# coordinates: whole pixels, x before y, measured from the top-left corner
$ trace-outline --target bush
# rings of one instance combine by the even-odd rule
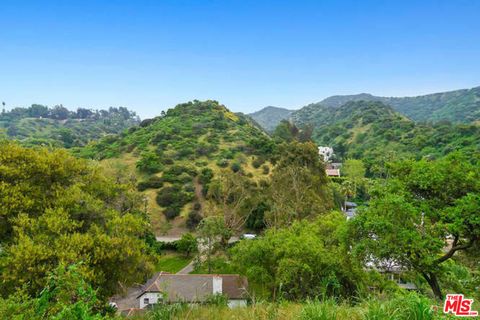
[[[181,239],[176,242],[177,250],[182,253],[186,256],[188,257],[192,254],[198,251],[198,247],[197,240],[191,233],[186,233],[182,235]]]
[[[236,162],[235,162],[233,163],[232,163],[231,167],[230,167],[232,171],[236,173],[236,172],[240,171],[241,167],[240,163]]]
[[[209,183],[213,177],[214,174],[213,173],[212,169],[208,168],[203,168],[199,176],[199,182],[203,185],[205,185]]]
[[[165,216],[168,220],[171,220],[178,216],[180,213],[181,209],[182,208],[174,206],[176,207],[167,207],[163,212]]]
[[[221,159],[216,162],[217,166],[221,167],[222,168],[226,168],[228,166],[229,162],[227,159]]]
[[[214,294],[207,297],[205,303],[211,305],[226,307],[228,303],[228,299],[225,295],[221,294]]]
[[[195,168],[186,166],[177,165],[173,165],[168,168],[169,169],[164,170],[163,175],[164,181],[175,183],[173,182],[183,182],[183,183],[191,181],[193,177],[197,176],[197,172]]]
[[[203,219],[199,212],[200,211],[191,211],[188,215],[186,222],[186,226],[191,230],[194,230],[202,220]]]
[[[199,211],[201,208],[201,204],[197,202],[195,204],[194,202],[193,208],[195,211]]]
[[[195,151],[197,155],[198,156],[206,156],[216,151],[217,147],[211,144],[209,144],[202,143],[198,145]]]
[[[154,173],[158,172],[162,170],[162,165],[159,158],[155,153],[151,152],[143,152],[140,159],[136,162],[136,168],[142,172],[151,174]]]
[[[163,157],[162,163],[165,165],[170,165],[174,164],[174,160],[172,158],[166,157],[164,159]]]
[[[195,188],[193,184],[194,183],[188,183],[183,186],[183,190],[188,193],[193,193],[195,192]]]
[[[264,164],[265,160],[264,158],[259,157],[255,158],[252,162],[252,166],[257,169],[263,164]]]
[[[153,176],[148,179],[149,180],[143,181],[138,183],[137,187],[138,191],[143,191],[150,188],[157,189],[162,187],[164,183],[163,179],[161,177]]]
[[[181,190],[178,186],[174,185],[162,188],[158,193],[156,198],[156,202],[161,206],[164,207],[168,207],[177,205],[182,202],[182,194]]]
[[[265,175],[269,174],[270,170],[269,166],[267,165],[263,165],[262,168],[262,173]]]

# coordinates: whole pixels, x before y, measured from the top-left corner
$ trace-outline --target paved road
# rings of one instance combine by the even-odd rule
[[[191,273],[194,269],[194,261],[192,260],[189,264],[179,271],[178,270],[177,274],[187,274]]]
[[[182,237],[168,236],[157,236],[156,239],[157,241],[162,242],[168,243],[180,240],[181,238]]]
[[[157,236],[156,239],[157,241],[162,242],[168,243],[177,241],[181,239],[181,237],[175,236]],[[239,237],[235,236],[234,236],[229,239],[228,243],[233,243],[239,241]]]

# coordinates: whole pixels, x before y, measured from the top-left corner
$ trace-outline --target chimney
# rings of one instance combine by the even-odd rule
[[[222,294],[222,285],[223,281],[222,277],[218,276],[214,276],[213,279],[213,294]]]

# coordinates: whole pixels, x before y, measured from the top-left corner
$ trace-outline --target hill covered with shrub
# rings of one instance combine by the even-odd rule
[[[89,141],[103,137],[109,134],[117,134],[130,127],[139,123],[139,119],[135,113],[123,107],[115,108],[112,107],[107,110],[93,110],[85,108],[78,108],[77,111],[71,111],[62,106],[56,106],[52,108],[42,105],[34,104],[27,108],[22,108],[18,107],[8,111],[3,110],[0,116],[0,131],[4,131],[8,138],[19,141],[25,146],[42,145],[56,147],[63,147],[67,148],[86,145]]]
[[[290,115],[294,112],[294,110],[290,110],[283,108],[269,106],[248,115],[254,120],[263,128],[268,132],[272,132],[280,122],[281,120],[288,119]]]
[[[445,120],[456,123],[469,123],[480,119],[480,86],[475,88],[444,92],[412,97],[382,97],[364,93],[355,95],[331,96],[319,102],[308,105],[295,112],[291,115],[296,123],[315,122],[322,118],[322,115],[330,109],[337,109],[349,102],[358,101],[372,101],[381,102],[392,107],[396,111],[417,122],[437,122]]]
[[[400,158],[410,158],[419,159],[423,157],[439,158],[457,150],[461,150],[473,156],[480,152],[480,127],[475,124],[455,124],[445,121],[432,124],[424,123],[417,123],[398,113],[392,108],[378,101],[352,101],[338,108],[325,110],[317,120],[314,127],[313,138],[318,144],[332,146],[339,160],[349,158],[363,159],[371,173],[381,174],[383,164],[388,161],[396,160]]]
[[[97,159],[103,162],[126,166],[135,172],[139,178],[138,189],[143,192],[148,200],[147,207],[156,231],[174,233],[177,228],[195,227],[203,215],[205,200],[210,180],[221,171],[239,173],[246,178],[258,182],[269,174],[271,165],[267,159],[273,152],[274,144],[268,136],[254,125],[248,117],[232,113],[224,106],[215,101],[196,101],[180,104],[155,118],[142,121],[139,125],[131,128],[117,135],[106,137],[85,147],[74,150],[77,155],[88,158]]]

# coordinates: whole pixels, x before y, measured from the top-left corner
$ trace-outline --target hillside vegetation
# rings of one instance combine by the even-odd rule
[[[280,121],[284,119],[288,119],[294,111],[283,108],[268,106],[256,112],[247,115],[255,121],[263,128],[268,132],[272,132],[280,122]]]
[[[371,173],[381,174],[384,163],[401,158],[410,158],[419,159],[423,157],[438,158],[457,150],[461,150],[473,156],[480,152],[480,127],[475,124],[453,124],[449,122],[439,122],[434,124],[416,123],[395,111],[390,107],[381,102],[373,101],[356,101],[347,103],[339,108],[331,109],[324,108],[320,116],[315,119],[316,114],[312,114],[312,120],[315,124],[313,138],[319,145],[333,146],[338,160],[349,158],[363,159]]]
[[[325,99],[317,103],[309,105],[295,112],[292,116],[300,122],[305,122],[312,118],[312,113],[317,114],[313,118],[318,117],[327,108],[338,108],[347,103],[353,101],[376,101],[381,102],[390,106],[396,111],[417,122],[437,122],[443,120],[460,123],[469,123],[480,119],[480,87],[476,87],[471,89],[465,89],[453,91],[437,93],[412,97],[382,97],[364,93],[355,95],[333,96]]]
[[[248,277],[248,307],[228,310],[226,296],[214,295],[193,309],[182,303],[159,304],[139,315],[139,319],[380,319],[434,319],[442,317],[431,306],[441,305],[445,293],[459,292],[478,301],[479,274],[478,265],[480,231],[480,162],[476,127],[448,125],[443,133],[437,127],[427,126],[435,134],[415,135],[421,127],[380,102],[350,102],[325,114],[326,121],[312,132],[312,127],[300,128],[285,120],[271,138],[241,115],[234,114],[216,101],[195,101],[179,105],[156,118],[145,120],[138,126],[70,151],[76,155],[97,160],[76,159],[63,150],[21,147],[14,142],[0,141],[0,278],[0,318],[57,319],[105,319],[118,317],[107,303],[113,294],[122,292],[133,283],[145,283],[155,270],[176,272],[195,258],[193,273],[225,274],[234,273]],[[345,159],[341,178],[328,178],[315,143],[311,141],[312,133],[315,139],[334,139],[345,157],[358,154],[361,159]],[[168,244],[157,242],[152,231],[182,236],[180,240]],[[340,208],[347,200],[359,203],[358,210],[348,220]],[[255,239],[231,239],[247,230],[256,233]],[[387,268],[393,264],[403,271],[392,279]],[[407,292],[398,282],[415,286],[416,293]],[[457,153],[447,149],[452,141],[462,146]],[[408,147],[419,137],[420,152]],[[422,156],[431,144],[434,148],[429,156]],[[402,157],[423,159],[397,161]],[[390,159],[386,147],[395,152]]]
[[[67,148],[86,145],[89,141],[101,138],[109,134],[116,134],[121,132],[127,128],[139,123],[139,119],[135,113],[123,107],[115,108],[110,108],[107,110],[93,110],[82,108],[77,109],[77,111],[71,111],[61,106],[56,106],[52,108],[41,105],[35,104],[27,108],[15,108],[7,112],[4,109],[0,116],[0,131],[4,131],[8,138],[19,141],[26,146],[41,145]]]
[[[83,157],[101,160],[105,163],[121,163],[136,171],[140,179],[138,189],[144,193],[148,200],[148,209],[157,232],[163,233],[169,231],[175,233],[177,226],[182,233],[187,225],[195,226],[201,218],[209,182],[222,171],[240,173],[246,178],[258,181],[270,173],[270,165],[266,158],[273,152],[273,143],[265,133],[253,125],[247,117],[233,113],[216,101],[195,101],[178,105],[164,113],[159,117],[142,121],[139,126],[133,127],[119,135],[107,137],[74,152]]]

